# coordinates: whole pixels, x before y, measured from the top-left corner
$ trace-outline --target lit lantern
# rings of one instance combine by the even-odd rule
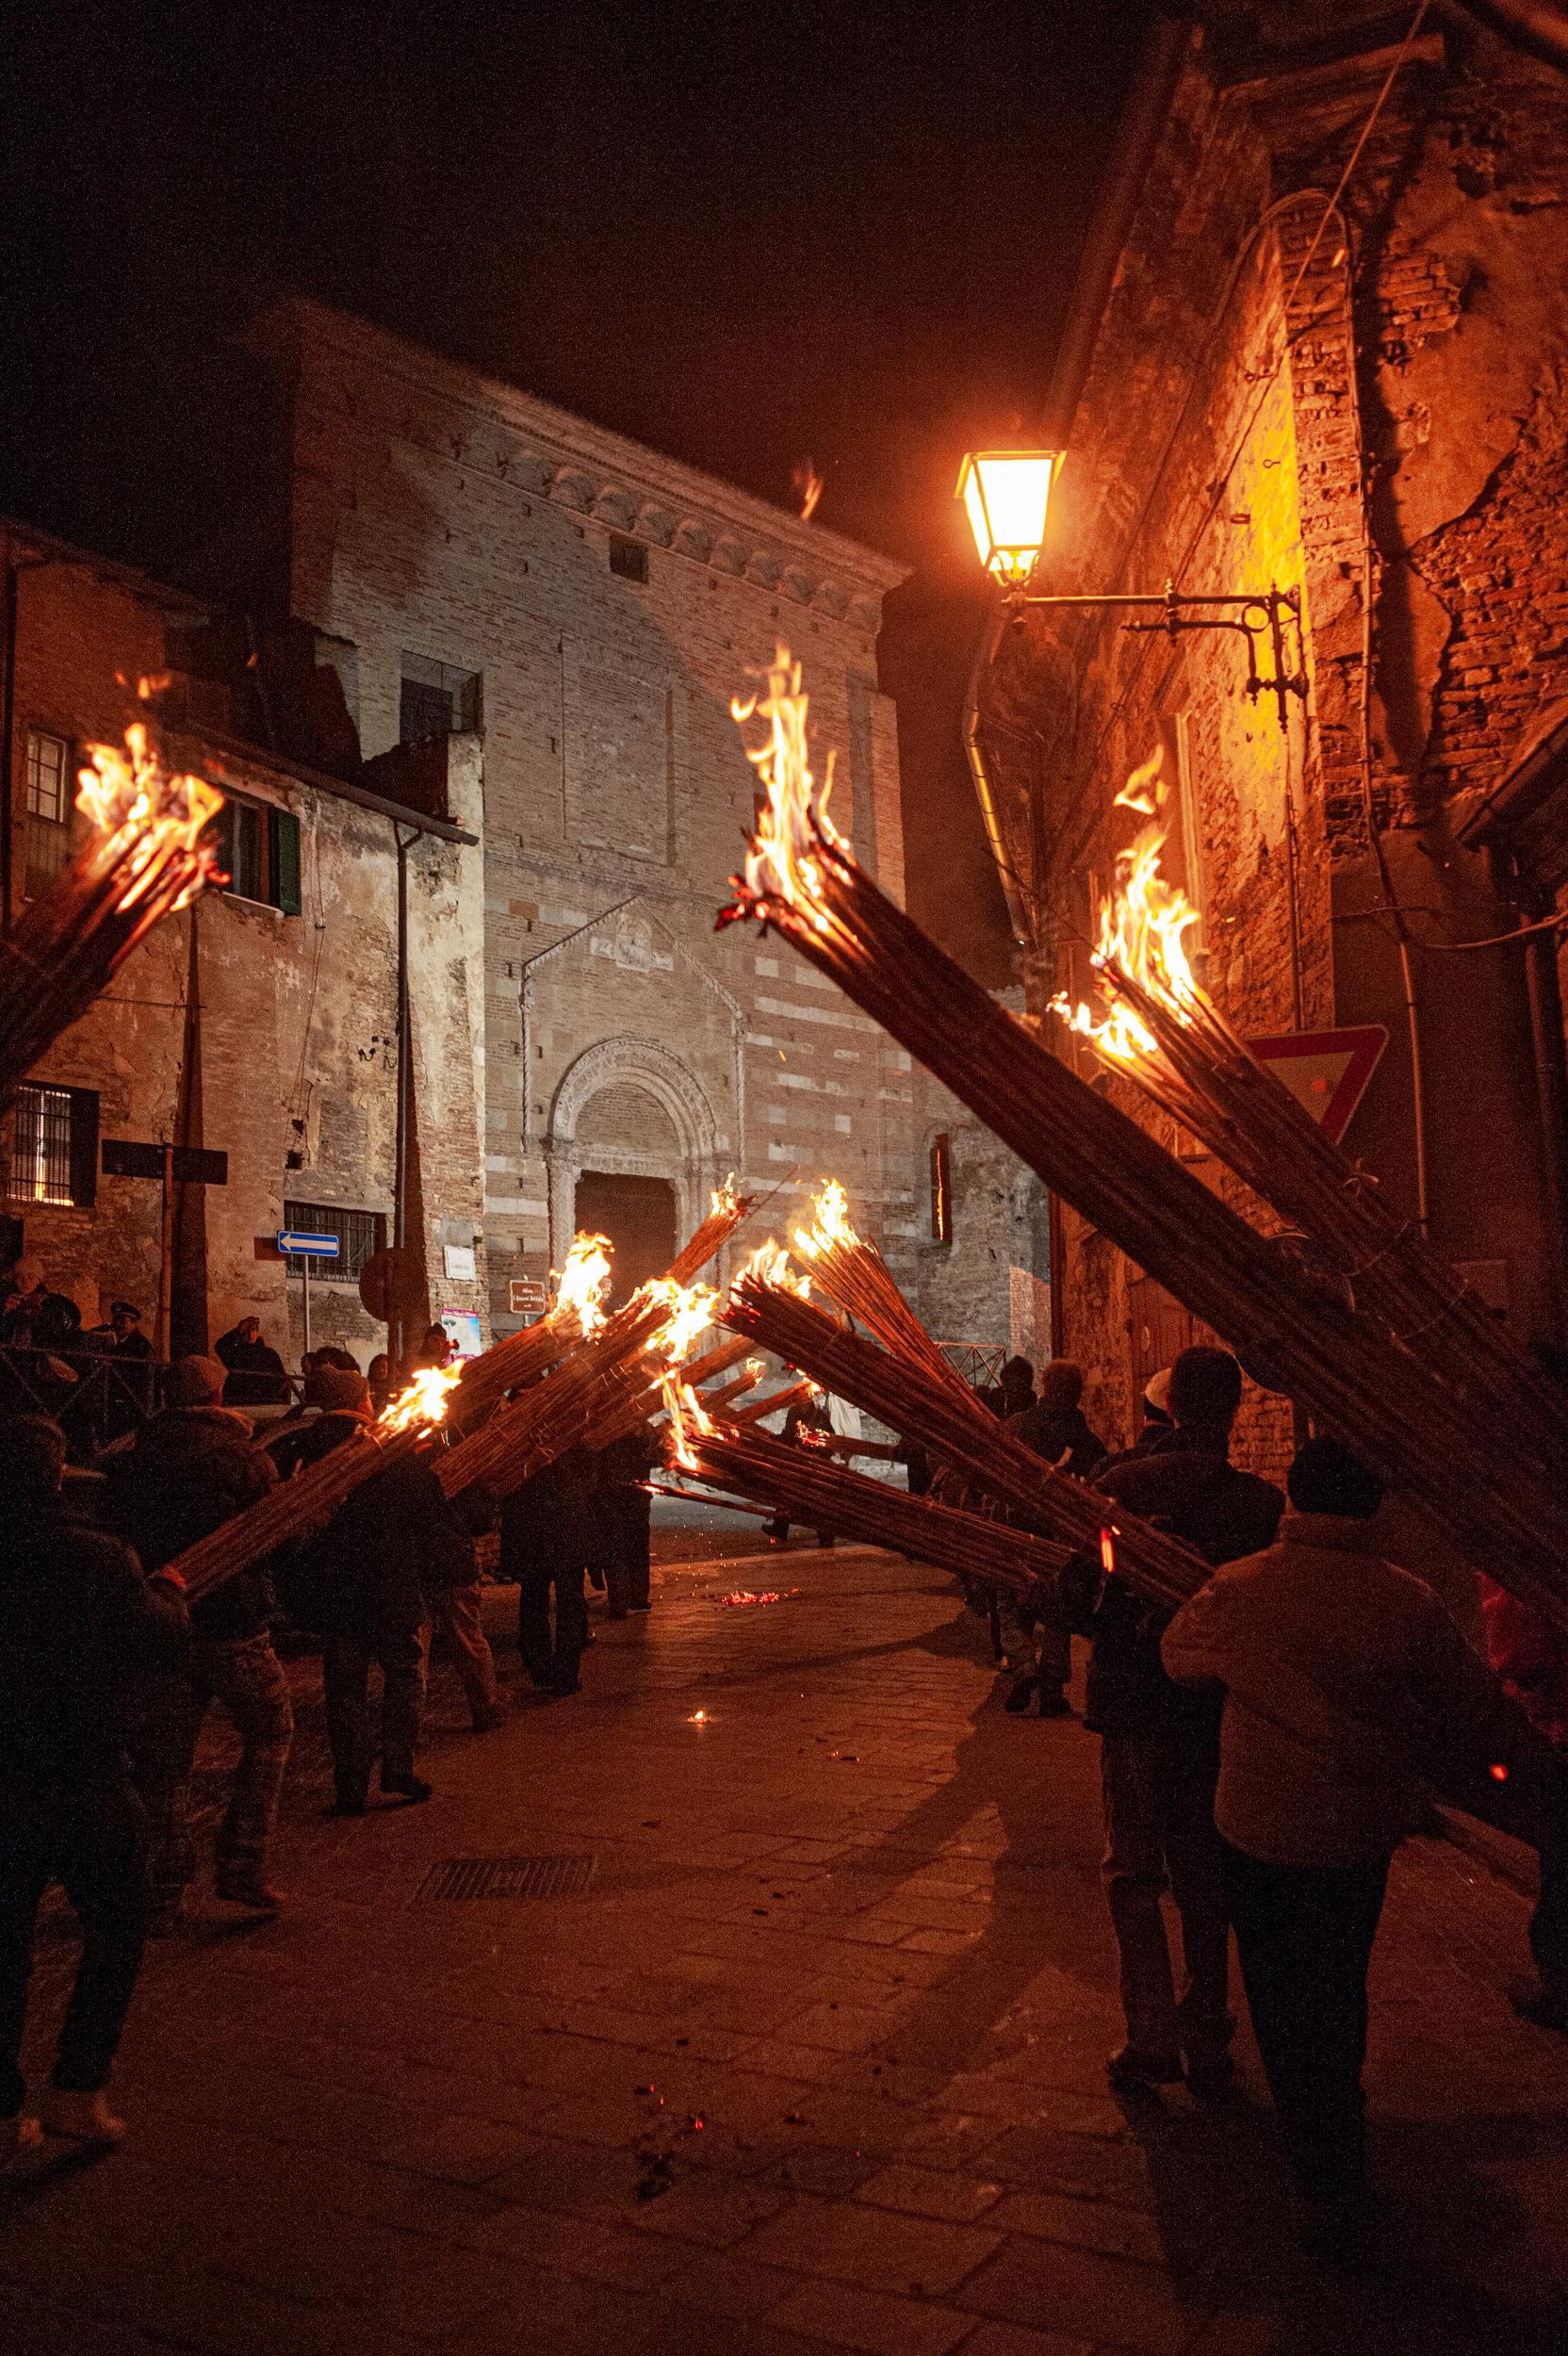
[[[986,569],[1012,585],[1028,578],[1040,550],[1049,499],[1062,452],[1038,450],[974,451],[964,458],[956,495],[964,503],[980,558]]]

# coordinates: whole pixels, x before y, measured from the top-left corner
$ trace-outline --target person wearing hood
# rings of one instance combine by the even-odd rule
[[[24,2109],[26,2087],[19,2064],[39,1905],[52,1879],[60,1882],[83,1929],[81,1959],[57,2044],[52,2086],[41,2105],[43,2128],[89,2147],[116,2143],[124,2132],[105,2093],[140,1965],[148,1911],[146,1824],[125,1758],[133,1681],[139,1676],[179,1674],[188,1635],[179,1580],[167,1573],[145,1579],[135,1558],[118,1539],[68,1522],[60,1497],[66,1439],[57,1423],[27,1415],[0,1422],[0,2163],[39,2142],[40,2120]]]
[[[187,1821],[188,1786],[203,1720],[216,1700],[240,1736],[240,1758],[216,1846],[216,1891],[223,1901],[271,1914],[284,1901],[267,1876],[268,1855],[292,1739],[293,1718],[287,1680],[270,1636],[275,1599],[264,1566],[237,1574],[192,1608],[188,1675],[151,1691],[135,1747],[137,1775],[152,1825],[155,1928],[168,1927],[177,1919],[196,1863]],[[270,1460],[253,1441],[250,1418],[220,1403],[225,1369],[213,1358],[186,1357],[168,1369],[165,1408],[139,1427],[130,1446],[108,1455],[102,1517],[136,1552],[147,1570],[156,1570],[266,1495],[276,1478]]]
[[[1106,1834],[1103,1877],[1117,1946],[1127,2041],[1106,2065],[1112,2086],[1131,2093],[1185,2080],[1200,2100],[1223,2100],[1233,2079],[1228,1999],[1229,1945],[1220,1848],[1213,1815],[1218,1729],[1217,1701],[1176,1687],[1163,1671],[1159,1644],[1165,1618],[1116,1579],[1106,1579],[1097,1560],[1074,1562],[1057,1576],[1057,1606],[1068,1627],[1091,1638],[1085,1724],[1102,1736],[1102,1778]],[[1280,1489],[1230,1464],[1230,1433],[1242,1396],[1242,1369],[1229,1351],[1199,1345],[1179,1353],[1168,1388],[1173,1429],[1146,1452],[1102,1467],[1092,1486],[1184,1541],[1215,1566],[1271,1543],[1285,1503]],[[1184,1988],[1177,2001],[1163,1903],[1168,1889],[1181,1922]]]
[[[1332,2257],[1353,2242],[1367,2223],[1363,2071],[1367,2026],[1367,1973],[1394,1848],[1427,1813],[1426,1776],[1434,1759],[1493,1760],[1514,1743],[1505,1723],[1514,1713],[1498,1682],[1425,1582],[1382,1558],[1376,1519],[1384,1491],[1378,1476],[1340,1442],[1317,1437],[1299,1449],[1287,1475],[1290,1508],[1267,1549],[1228,1562],[1169,1622],[1161,1649],[1167,1672],[1184,1685],[1221,1690],[1223,1706],[1216,1807],[1228,1903],[1256,2039],[1304,2208],[1308,2244]]]

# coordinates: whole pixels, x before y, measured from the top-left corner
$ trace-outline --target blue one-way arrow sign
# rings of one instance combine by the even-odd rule
[[[334,1259],[339,1257],[341,1247],[340,1237],[333,1235],[284,1230],[278,1232],[276,1240],[279,1251],[288,1256]]]

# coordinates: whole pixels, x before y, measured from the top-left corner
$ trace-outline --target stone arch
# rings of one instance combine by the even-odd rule
[[[666,1177],[675,1187],[682,1235],[691,1234],[707,1211],[710,1192],[727,1174],[719,1166],[719,1125],[705,1089],[679,1058],[659,1042],[626,1035],[600,1041],[581,1053],[563,1075],[552,1100],[544,1151],[548,1174],[549,1240],[552,1266],[560,1267],[573,1233],[577,1183],[591,1150],[593,1167],[619,1174]],[[587,1151],[578,1135],[582,1115],[597,1096],[630,1088],[645,1096],[662,1115],[661,1135],[650,1149],[596,1139]]]

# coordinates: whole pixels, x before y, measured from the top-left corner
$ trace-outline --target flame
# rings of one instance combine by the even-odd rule
[[[1183,936],[1199,919],[1200,912],[1181,889],[1168,883],[1160,872],[1160,856],[1168,832],[1161,815],[1169,792],[1163,778],[1163,748],[1134,772],[1115,802],[1142,813],[1149,821],[1117,859],[1114,890],[1101,905],[1098,941],[1090,962],[1097,968],[1114,964],[1181,1017],[1199,993]],[[1157,1055],[1157,1042],[1132,1007],[1113,996],[1100,1014],[1083,1001],[1074,1007],[1063,992],[1056,995],[1051,1008],[1109,1061],[1130,1067]]]
[[[740,1209],[740,1199],[736,1186],[736,1173],[731,1171],[721,1187],[711,1191],[710,1197],[711,1216],[733,1217]]]
[[[812,457],[808,454],[797,463],[792,473],[792,483],[802,500],[800,515],[801,520],[809,522],[818,504],[825,485],[823,478],[816,471]]]
[[[757,715],[768,724],[768,737],[760,746],[745,748],[765,794],[745,863],[744,886],[760,916],[766,916],[768,900],[774,896],[808,912],[819,932],[829,929],[825,912],[809,905],[819,897],[822,883],[821,846],[829,845],[848,856],[850,843],[837,833],[826,814],[833,783],[833,759],[830,753],[825,777],[819,789],[809,763],[807,723],[808,699],[802,688],[802,667],[781,643],[766,674],[767,695],[732,701],[731,715],[740,724]]]
[[[405,1431],[416,1425],[436,1426],[446,1420],[451,1392],[463,1376],[463,1362],[458,1361],[446,1367],[422,1367],[416,1370],[406,1388],[391,1400],[375,1422],[376,1432],[385,1434]]]
[[[126,728],[124,750],[98,744],[87,746],[90,766],[79,770],[76,806],[107,840],[105,847],[112,861],[128,861],[130,879],[117,905],[127,910],[150,891],[169,858],[180,855],[197,861],[196,872],[173,907],[184,908],[217,873],[215,855],[200,842],[203,832],[223,806],[224,794],[203,778],[188,775],[171,776],[164,770],[142,722]]]
[[[794,1240],[796,1247],[806,1257],[814,1258],[833,1244],[858,1245],[860,1239],[847,1218],[847,1199],[845,1190],[840,1181],[825,1180],[813,1200],[813,1225],[809,1230],[796,1229]]]
[[[565,1265],[557,1281],[556,1296],[551,1314],[556,1317],[564,1311],[575,1316],[584,1339],[594,1335],[606,1322],[603,1302],[611,1284],[612,1245],[607,1235],[580,1233],[575,1235]]]
[[[747,1358],[743,1363],[744,1369],[752,1383],[760,1383],[765,1372],[765,1361],[760,1358]]]
[[[644,1298],[666,1306],[668,1317],[657,1330],[646,1346],[672,1365],[682,1359],[701,1333],[713,1323],[719,1297],[713,1289],[701,1285],[686,1287],[667,1277],[652,1281],[642,1289]]]
[[[670,1374],[665,1374],[661,1386],[667,1414],[674,1461],[686,1472],[700,1473],[700,1463],[692,1447],[692,1433],[711,1432],[716,1429],[694,1389]]]
[[[809,1276],[803,1274],[797,1275],[791,1264],[788,1252],[774,1238],[769,1238],[757,1248],[733,1280],[736,1287],[748,1279],[793,1291],[803,1299],[809,1296]]]

